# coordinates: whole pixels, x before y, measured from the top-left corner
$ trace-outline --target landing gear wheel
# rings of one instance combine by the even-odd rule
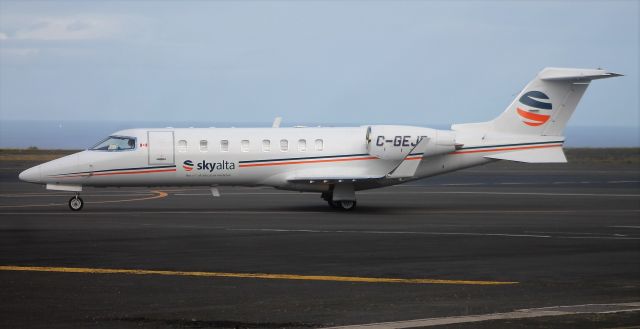
[[[80,211],[83,207],[83,201],[80,197],[76,195],[69,200],[69,208],[73,211]]]
[[[342,200],[344,201],[339,201],[335,202],[341,210],[348,211],[354,209],[356,206],[356,201],[346,200]]]

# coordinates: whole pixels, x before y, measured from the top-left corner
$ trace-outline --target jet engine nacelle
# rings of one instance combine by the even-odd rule
[[[455,151],[456,147],[455,138],[455,132],[418,127],[408,126],[399,126],[381,125],[379,126],[370,126],[367,130],[367,148],[370,155],[387,160],[401,160],[411,153],[424,153],[424,157],[428,156],[447,153]],[[423,139],[427,139],[422,143],[427,143],[426,145],[422,144],[419,151],[415,148]]]

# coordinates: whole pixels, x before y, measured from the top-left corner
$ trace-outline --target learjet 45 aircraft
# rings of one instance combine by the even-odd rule
[[[76,211],[82,209],[83,202],[79,195],[83,186],[209,186],[214,196],[219,196],[217,186],[270,186],[280,189],[320,193],[331,207],[346,210],[356,207],[356,191],[388,186],[501,160],[529,163],[556,163],[567,162],[562,148],[564,142],[563,131],[578,102],[592,80],[620,76],[600,69],[544,68],[521,92],[498,118],[485,122],[452,125],[451,130],[439,130],[417,126],[376,125],[342,128],[280,128],[278,119],[271,128],[163,128],[133,129],[118,131],[89,149],[27,169],[18,175],[21,180],[46,185],[46,189],[76,192],[69,202],[69,207]]]

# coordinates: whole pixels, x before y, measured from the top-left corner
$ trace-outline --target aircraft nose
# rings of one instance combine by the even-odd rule
[[[26,182],[37,183],[41,181],[41,170],[40,166],[36,166],[25,170],[20,173],[19,175],[19,179]]]

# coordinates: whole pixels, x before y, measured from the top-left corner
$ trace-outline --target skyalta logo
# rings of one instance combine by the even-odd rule
[[[198,171],[205,171],[211,173],[215,171],[236,170],[235,163],[224,160],[217,162],[207,162],[205,159],[195,165],[192,160],[185,160],[183,163],[183,167],[185,171],[189,172],[195,169]]]
[[[187,160],[183,162],[183,167],[185,171],[192,171],[194,169],[194,165],[192,161],[191,160]]]
[[[538,91],[530,91],[521,96],[519,100],[522,106],[517,108],[517,112],[525,124],[531,126],[539,126],[547,122],[550,117],[552,109],[552,104],[550,101],[548,96],[542,92]]]

